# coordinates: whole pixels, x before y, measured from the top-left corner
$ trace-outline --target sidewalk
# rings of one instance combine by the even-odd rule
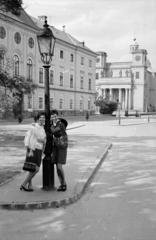
[[[28,192],[20,191],[19,188],[25,177],[26,172],[23,172],[17,176],[9,182],[5,184],[0,187],[0,208],[7,209],[36,209],[57,207],[64,206],[68,205],[75,202],[82,197],[92,179],[97,171],[104,160],[111,146],[103,137],[99,136],[94,136],[88,133],[87,127],[89,127],[83,123],[76,124],[69,126],[69,130],[68,134],[69,138],[69,147],[68,152],[67,163],[64,167],[66,178],[68,188],[66,192],[58,192],[55,190],[50,191],[46,191],[42,189],[42,167],[40,171],[33,180],[34,190],[33,192]],[[57,177],[55,173],[55,187],[60,186]],[[80,133],[75,135],[74,130],[79,127],[81,128]]]
[[[112,121],[90,122],[92,121],[84,122],[78,122],[70,124],[68,133],[69,143],[67,162],[64,168],[67,182],[67,186],[68,188],[66,192],[48,191],[49,192],[42,190],[42,168],[33,180],[34,192],[29,192],[20,191],[19,188],[25,177],[25,172],[23,172],[8,183],[1,186],[0,189],[0,208],[11,209],[36,209],[58,207],[67,205],[75,202],[82,197],[92,179],[104,160],[111,146],[111,142],[118,141],[119,138],[126,139],[135,137],[136,141],[138,137],[149,136],[155,138],[156,121],[153,119],[148,123],[147,119],[128,119],[121,119],[121,125],[119,125],[118,120]],[[1,128],[6,132],[11,130],[15,134],[20,134],[16,130],[17,126],[4,126]],[[18,130],[24,133],[22,129],[27,129],[29,125],[18,125]],[[57,176],[55,176],[55,187],[59,187]]]

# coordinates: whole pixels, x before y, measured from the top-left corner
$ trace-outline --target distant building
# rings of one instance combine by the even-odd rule
[[[128,62],[107,62],[107,53],[103,52],[97,52],[96,71],[96,89],[98,96],[102,96],[105,98],[116,101],[118,100],[121,105],[121,110],[132,110],[147,111],[156,110],[156,75],[149,70],[149,61],[147,58],[147,51],[144,49],[140,49],[138,43],[135,41],[130,47],[130,52],[132,55],[132,61]]]
[[[62,112],[65,112],[69,114],[77,113],[82,113],[86,111],[94,112],[95,108],[94,101],[95,103],[95,89],[96,53],[89,49],[84,43],[77,40],[67,33],[63,27],[62,31],[55,28],[56,27],[50,26],[56,39],[55,49],[49,76],[50,86],[50,108],[55,108]],[[26,113],[42,110],[44,110],[44,73],[43,64],[40,59],[37,40],[36,36],[38,31],[44,24],[31,18],[23,9],[20,16],[13,15],[10,12],[6,13],[0,11],[0,52],[1,56],[0,61],[1,67],[4,65],[7,58],[11,60],[12,64],[12,68],[10,70],[11,74],[20,75],[24,77],[38,85],[38,87],[32,95],[24,95],[24,104],[23,108]]]

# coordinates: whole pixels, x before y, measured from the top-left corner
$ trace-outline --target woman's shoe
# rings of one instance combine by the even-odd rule
[[[32,192],[34,190],[30,189],[29,189],[25,187],[22,185],[20,187],[21,192],[23,190],[28,192]]]
[[[33,187],[31,186],[33,185],[28,185],[28,189],[32,191],[34,191]]]
[[[58,189],[56,190],[59,191],[66,191],[67,189],[67,185],[65,183],[64,185],[60,185]]]

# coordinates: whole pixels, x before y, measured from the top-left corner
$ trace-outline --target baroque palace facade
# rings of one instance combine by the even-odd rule
[[[51,109],[55,108],[62,112],[70,114],[78,114],[87,111],[91,113],[95,111],[95,93],[96,89],[95,85],[96,61],[96,53],[89,49],[84,43],[77,40],[65,31],[65,28],[59,30],[52,26],[50,26],[56,39],[54,54],[50,70],[49,78],[50,84],[50,105]],[[20,16],[13,15],[10,12],[6,13],[0,11],[0,61],[1,67],[4,65],[7,58],[11,60],[13,66],[11,70],[12,74],[23,76],[30,81],[38,85],[33,94],[24,96],[24,104],[23,108],[26,113],[37,111],[44,110],[44,71],[38,48],[37,37],[38,30],[43,26],[43,22],[30,17],[23,9]]]
[[[147,58],[147,51],[144,49],[140,49],[138,43],[134,40],[134,44],[130,45],[130,52],[132,55],[132,61],[126,62],[107,62],[107,54],[104,52],[97,52],[96,73],[96,89],[98,96],[115,101],[118,101],[122,110],[137,111],[145,112],[148,111],[156,111],[156,73],[152,73],[149,69],[149,62]]]

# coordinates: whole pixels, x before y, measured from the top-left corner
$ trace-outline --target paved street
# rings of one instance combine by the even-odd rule
[[[156,163],[155,159],[156,153],[156,121],[152,120],[149,124],[145,119],[128,119],[122,121],[120,127],[117,121],[96,122],[87,122],[85,127],[74,129],[71,134],[75,137],[83,134],[97,138],[102,137],[108,142],[112,142],[113,145],[102,166],[93,180],[88,190],[81,200],[74,204],[65,208],[29,211],[14,211],[0,210],[0,236],[3,236],[2,240],[23,240],[66,239],[71,239],[78,240],[82,239],[95,240],[103,239],[108,240],[155,240],[156,214],[156,206],[155,202],[156,196]]]

